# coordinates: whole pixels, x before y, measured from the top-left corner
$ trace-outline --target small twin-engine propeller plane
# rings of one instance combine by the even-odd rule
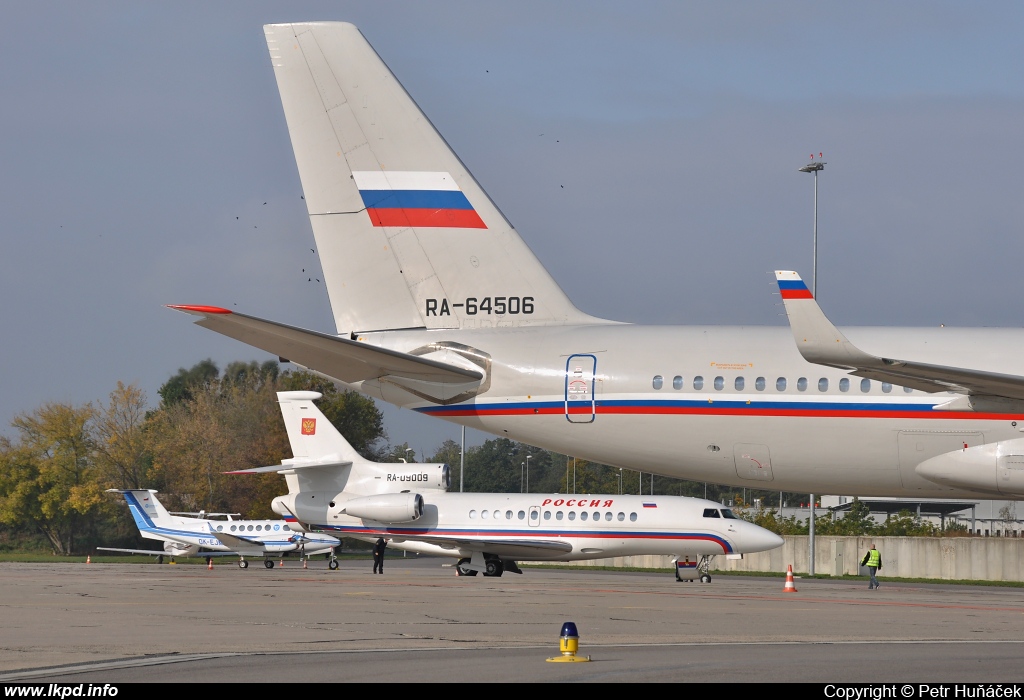
[[[645,326],[593,317],[577,309],[356,27],[346,23],[308,22],[264,27],[335,324],[328,332],[308,330],[214,306],[182,305],[171,307],[198,317],[197,324],[333,378],[376,399],[500,436],[606,464],[692,480],[779,491],[921,498],[970,498],[985,494],[1024,500],[1024,331],[1020,328],[847,328],[841,335],[821,313],[805,284],[792,272],[780,272],[777,284],[793,327]],[[600,514],[653,513],[617,498],[614,507],[592,509]],[[500,510],[528,512],[526,502]]]
[[[275,567],[271,555],[297,552],[306,557],[323,553],[331,553],[330,569],[339,567],[333,556],[334,549],[341,543],[334,537],[316,532],[296,532],[283,520],[233,520],[235,514],[201,513],[195,514],[171,513],[156,499],[156,490],[130,490],[111,489],[107,491],[123,495],[142,537],[163,542],[163,551],[97,547],[98,550],[158,556],[160,562],[163,556],[177,557],[200,556],[208,558],[218,556],[239,556],[238,566],[243,569],[249,567],[245,557],[265,557],[264,564],[267,569]],[[227,520],[215,520],[205,516],[225,516]],[[200,517],[180,517],[185,515],[194,515]]]
[[[400,550],[455,557],[458,575],[501,576],[504,571],[522,573],[515,561],[571,561],[646,554],[689,555],[696,559],[720,554],[737,555],[780,547],[783,538],[735,516],[731,510],[711,501],[687,497],[612,495],[469,493],[449,493],[449,468],[447,464],[375,463],[361,457],[313,403],[320,393],[298,391],[277,393],[294,457],[279,465],[229,472],[235,474],[276,472],[284,475],[290,492],[273,500],[272,509],[291,523],[368,541],[383,537]],[[702,580],[711,581],[704,568]]]

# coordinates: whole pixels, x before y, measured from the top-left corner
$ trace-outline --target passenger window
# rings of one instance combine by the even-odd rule
[[[621,522],[625,520],[625,515],[622,511],[617,514],[617,520]]]
[[[585,511],[580,513],[580,518],[583,522],[584,521],[588,520],[588,513]]]
[[[573,522],[576,518],[576,512],[574,511],[569,511],[568,514],[568,520]]]
[[[786,390],[787,386],[787,381],[785,377],[778,377],[776,383],[776,391],[782,392]]]
[[[253,531],[253,525],[248,525],[247,528],[248,531]]]
[[[903,391],[908,394],[913,392],[913,389],[909,387],[903,387]]]
[[[236,526],[234,525],[233,524],[230,528],[230,529],[232,532],[236,531]]]
[[[663,385],[663,378],[660,374],[653,377],[652,385],[655,390],[660,390]]]
[[[724,388],[724,379],[721,375],[714,378],[714,386],[715,390],[720,391]]]
[[[543,516],[544,520],[550,520],[551,518],[551,511],[544,511],[544,512]]]
[[[493,514],[493,518],[496,520],[501,518],[501,513],[499,510],[495,510]]]
[[[797,381],[797,389],[802,392],[807,390],[808,380],[804,377],[800,377]]]
[[[557,511],[555,515],[556,520],[560,521],[563,519],[564,513],[561,511]]]
[[[682,390],[684,382],[682,377],[678,375],[673,378],[673,389],[678,390]]]
[[[819,392],[827,392],[829,387],[829,380],[826,378],[820,378],[818,382],[818,388]]]
[[[637,514],[636,512],[632,512],[629,517],[631,522],[636,522],[637,520]]]
[[[739,376],[735,378],[734,384],[735,390],[740,391],[744,389],[745,384],[745,380],[743,376]]]
[[[871,382],[868,378],[861,379],[860,388],[861,393],[869,393],[871,386]]]
[[[489,512],[485,510],[481,512],[481,518],[484,519],[488,519],[489,517]]]
[[[508,520],[512,520],[513,518],[513,513],[511,510],[507,510],[509,511],[506,511],[506,519]]]
[[[475,519],[477,515],[477,511],[475,510],[470,510],[469,514],[469,518],[471,519]]]
[[[605,513],[605,518],[603,518],[607,521],[612,521],[613,519],[613,515],[610,511]]]
[[[850,382],[848,378],[842,378],[839,383],[839,388],[841,392],[848,392],[850,387]]]
[[[702,390],[704,382],[703,376],[695,376],[693,382],[693,388],[696,390]]]
[[[764,377],[757,377],[755,381],[755,389],[758,391],[764,391],[766,387],[766,381]]]
[[[217,527],[217,531],[219,531],[219,532],[224,530],[224,526],[222,525],[218,525]]]
[[[517,512],[517,516],[519,520],[524,520],[525,518],[525,512],[521,510]]]
[[[890,393],[892,389],[892,384],[890,383],[883,382],[881,385],[881,390],[882,388],[883,393]]]
[[[530,512],[530,519],[531,521],[538,520],[539,515],[539,511],[534,510]]]
[[[708,508],[703,510],[703,517],[708,518],[719,518],[720,516],[718,509]]]
[[[262,525],[256,525],[255,527],[256,531],[261,531],[262,529]]]
[[[728,519],[740,519],[729,509],[725,508],[721,510],[723,518]]]

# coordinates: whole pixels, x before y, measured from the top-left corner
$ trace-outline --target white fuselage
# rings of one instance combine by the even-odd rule
[[[807,363],[797,352],[790,329],[783,327],[657,327],[620,324],[596,324],[467,330],[397,331],[362,335],[358,340],[406,353],[445,340],[469,346],[491,356],[487,374],[475,396],[449,405],[420,397],[435,389],[406,381],[412,392],[387,381],[365,381],[352,386],[384,401],[512,439],[605,464],[693,480],[771,490],[858,495],[951,498],[978,497],[978,492],[942,486],[920,477],[913,469],[923,460],[955,449],[1021,437],[1024,415],[934,410],[955,397],[949,393],[933,394],[862,380],[844,371]],[[1024,375],[1024,329],[857,328],[845,330],[850,340],[869,352],[950,366],[975,367],[1012,375]],[[448,362],[460,359],[449,351],[422,355]]]
[[[312,506],[318,500],[298,496],[292,505],[298,518],[319,530],[370,541],[382,536],[399,549],[448,556],[467,555],[479,547],[507,558],[526,560],[566,561],[649,554],[691,556],[752,553],[781,546],[782,538],[749,522],[734,517],[726,507],[701,499],[667,496],[458,493],[425,492],[423,517],[409,523],[379,523]],[[559,543],[566,546],[563,550],[541,551],[538,543]],[[339,493],[338,507],[344,506]],[[433,544],[432,538],[444,544]]]

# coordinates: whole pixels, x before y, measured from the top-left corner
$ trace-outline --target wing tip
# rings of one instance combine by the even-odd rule
[[[165,305],[167,308],[197,315],[207,315],[214,314],[223,315],[232,313],[232,311],[220,307],[204,305],[170,305]]]

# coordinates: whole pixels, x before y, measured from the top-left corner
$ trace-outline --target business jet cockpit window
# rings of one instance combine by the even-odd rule
[[[726,509],[722,509],[722,517],[726,519],[739,519],[730,509],[724,508]]]
[[[703,517],[708,518],[719,518],[720,516],[719,511],[716,509],[709,508],[704,510]]]

